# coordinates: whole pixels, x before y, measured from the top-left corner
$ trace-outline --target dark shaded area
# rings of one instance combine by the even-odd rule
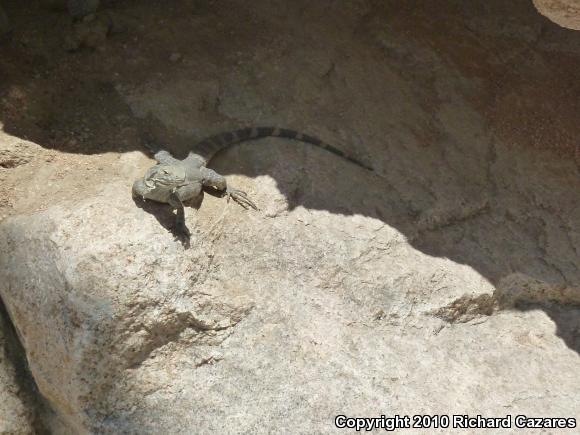
[[[143,199],[132,197],[135,205],[156,218],[160,225],[172,234],[177,241],[178,239],[187,250],[190,246],[190,239],[189,235],[181,233],[176,225],[176,217],[175,213],[169,205],[157,203],[153,201],[141,200]]]
[[[174,210],[168,205],[133,197],[133,201],[135,205],[156,218],[160,225],[172,234],[176,240],[179,240],[186,249],[190,248],[190,235],[182,233],[176,225],[176,215]],[[215,197],[221,197],[221,195],[211,189],[205,189],[198,200],[190,203],[184,204],[187,208],[198,209],[200,208],[203,201],[203,195],[205,191]]]
[[[50,433],[43,424],[40,417],[43,412],[51,412],[47,410],[29,369],[25,351],[20,340],[4,304],[0,297],[0,328],[5,338],[7,363],[12,365],[16,374],[15,379],[18,385],[19,397],[28,409],[30,413],[32,426],[36,434],[41,435],[47,435]]]
[[[568,347],[580,354],[580,307],[568,306],[564,306],[556,303],[546,302],[547,303],[533,304],[523,303],[516,305],[515,309],[522,311],[538,310],[542,310],[550,317],[557,327],[556,335],[561,338]]]

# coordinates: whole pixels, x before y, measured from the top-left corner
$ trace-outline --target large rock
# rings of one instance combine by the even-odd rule
[[[38,389],[56,413],[44,415],[52,433],[330,433],[336,414],[367,416],[425,413],[578,417],[579,390],[580,186],[577,160],[557,158],[547,150],[575,147],[574,51],[577,34],[557,31],[536,47],[543,21],[528,1],[512,6],[526,9],[512,15],[506,2],[426,2],[382,10],[378,2],[252,2],[235,0],[196,16],[161,3],[137,2],[130,36],[111,49],[111,57],[53,56],[57,80],[29,77],[33,87],[6,97],[14,116],[2,120],[4,131],[37,132],[39,137],[59,135],[44,146],[54,146],[87,121],[94,133],[94,147],[86,141],[68,153],[22,155],[24,147],[11,147],[0,159],[0,205],[5,191],[10,218],[0,225],[0,292],[22,340]],[[192,239],[188,250],[167,230],[173,221],[165,206],[138,208],[130,199],[130,184],[148,163],[130,149],[140,148],[140,128],[126,130],[118,102],[124,98],[135,115],[160,121],[158,141],[183,152],[197,138],[231,127],[269,123],[299,128],[370,159],[378,175],[370,175],[325,152],[274,139],[235,147],[211,162],[237,187],[247,190],[263,210],[257,213],[209,196],[198,211],[187,210]],[[88,72],[96,87],[68,89]],[[184,54],[179,65],[167,60],[174,50]],[[108,91],[113,75],[118,96]],[[55,115],[54,100],[64,109]]]
[[[40,213],[7,219],[0,229],[0,291],[18,331],[40,392],[58,413],[49,425],[64,424],[71,433],[269,433],[285,428],[295,433],[333,433],[335,415],[366,416],[424,413],[469,413],[493,416],[522,413],[535,416],[576,416],[580,388],[577,354],[554,335],[553,323],[543,310],[505,312],[495,300],[494,287],[472,268],[443,258],[432,257],[412,248],[403,234],[374,218],[297,207],[290,211],[270,177],[258,177],[260,195],[253,193],[265,210],[257,214],[209,196],[198,211],[188,211],[188,223],[193,233],[189,250],[166,229],[173,222],[164,206],[136,207],[129,197],[130,182],[111,183],[98,196],[57,206]],[[330,172],[323,169],[314,189],[334,191]],[[340,168],[349,180],[357,170],[346,165]],[[240,178],[234,184],[251,191],[249,180]]]
[[[187,364],[200,365],[210,363],[214,358],[213,349],[229,335],[232,327],[248,314],[251,306],[240,294],[223,294],[223,289],[203,285],[204,292],[196,291],[195,281],[204,282],[204,271],[211,265],[212,257],[203,247],[207,242],[194,242],[198,248],[185,255],[180,244],[159,230],[157,221],[136,207],[125,189],[109,191],[98,200],[70,208],[55,208],[43,214],[10,222],[3,228],[2,265],[10,282],[3,292],[30,362],[31,369],[40,390],[76,434],[91,428],[99,432],[107,417],[132,410],[143,397],[158,388],[159,376],[148,372],[143,380],[140,367],[173,348],[191,348],[186,357]],[[29,315],[40,310],[45,311],[40,321]],[[120,243],[118,231],[128,238]],[[38,231],[23,230],[39,226]],[[173,364],[177,356],[170,351]]]
[[[580,2],[577,0],[533,0],[533,3],[540,13],[544,15],[552,21],[563,27],[576,30],[580,30]]]

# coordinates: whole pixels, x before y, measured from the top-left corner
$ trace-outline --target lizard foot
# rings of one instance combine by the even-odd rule
[[[250,200],[245,192],[235,189],[227,188],[226,193],[225,191],[225,196],[227,196],[227,200],[229,203],[230,198],[233,198],[235,202],[236,202],[246,209],[252,208],[257,211],[258,209],[254,202]]]

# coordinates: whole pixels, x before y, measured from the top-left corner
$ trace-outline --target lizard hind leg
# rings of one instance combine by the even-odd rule
[[[230,198],[246,209],[251,207],[255,210],[259,210],[256,205],[248,196],[245,192],[240,190],[231,188],[227,184],[225,177],[208,168],[202,168],[202,184],[206,187],[211,187],[221,192],[221,196],[226,196],[229,202]]]
[[[235,202],[236,202],[240,205],[246,209],[251,208],[255,209],[253,210],[258,210],[258,208],[254,202],[249,198],[246,192],[228,187],[226,190],[226,194],[228,203],[230,198],[233,198]]]
[[[184,161],[187,164],[199,169],[205,166],[206,162],[207,163],[205,159],[201,156],[193,152],[190,152],[187,157]]]
[[[172,165],[180,163],[180,160],[177,159],[172,156],[168,151],[164,150],[160,150],[156,152],[155,152],[154,156],[153,156],[155,160],[161,164],[170,165]]]

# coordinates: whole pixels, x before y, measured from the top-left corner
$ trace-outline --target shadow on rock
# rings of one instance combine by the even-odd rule
[[[1,120],[5,132],[64,152],[88,154],[142,150],[143,131],[149,130],[181,158],[194,140],[259,119],[284,127],[323,126],[322,139],[334,144],[332,132],[360,131],[362,140],[344,141],[351,148],[371,153],[379,176],[352,166],[333,155],[298,144],[267,139],[255,144],[241,145],[224,153],[210,165],[223,175],[241,174],[251,178],[272,177],[291,211],[299,207],[345,215],[360,215],[378,219],[402,233],[413,247],[425,254],[468,265],[497,287],[504,278],[518,273],[551,288],[565,287],[580,292],[580,249],[578,236],[580,180],[574,162],[540,153],[560,136],[564,142],[576,143],[578,76],[580,57],[572,50],[577,50],[580,33],[565,32],[536,14],[531,1],[510,2],[511,36],[505,40],[504,18],[507,2],[496,0],[461,4],[409,7],[424,10],[424,27],[433,33],[422,34],[421,15],[403,8],[374,14],[393,26],[389,32],[368,21],[346,41],[353,46],[324,47],[324,53],[311,51],[325,68],[300,63],[298,72],[292,63],[317,47],[294,46],[290,37],[287,49],[269,45],[234,12],[220,10],[207,16],[243,33],[229,57],[222,52],[233,46],[229,40],[216,48],[203,41],[220,40],[218,27],[204,29],[216,38],[201,38],[173,12],[163,6],[146,5],[134,10],[146,22],[107,42],[106,52],[67,54],[52,28],[43,27],[0,47],[2,66],[0,85]],[[574,318],[575,309],[539,304],[557,324],[564,341],[578,353],[578,324]],[[175,231],[175,215],[169,206],[135,200],[137,205],[155,216],[160,224],[188,247],[190,243]],[[184,55],[197,59],[194,64],[178,64],[159,57],[166,48],[153,43],[180,34]],[[240,64],[237,53],[259,53],[265,43],[267,59],[282,51],[278,69],[257,73],[258,64]],[[139,108],[173,108],[162,113],[164,120],[146,126],[147,113],[137,113],[132,104],[141,98]],[[558,134],[535,139],[533,125],[550,126],[537,120],[554,119]],[[189,83],[204,85],[216,95],[194,97],[182,95],[195,91]],[[448,33],[431,27],[438,10],[452,18],[444,21]],[[324,26],[300,22],[327,39]],[[303,81],[309,92],[287,96]],[[186,82],[186,93],[170,86],[175,82]],[[256,100],[256,107],[237,104],[241,100]],[[189,82],[195,64],[200,81]],[[297,2],[305,7],[317,8],[317,2]],[[183,122],[183,110],[197,118]],[[157,26],[163,18],[176,26]],[[485,116],[491,112],[496,118],[493,126]],[[56,27],[59,17],[46,15]],[[533,112],[555,107],[554,113]],[[263,117],[262,107],[274,107]],[[521,117],[506,121],[512,112]],[[32,37],[45,37],[42,45]],[[513,143],[529,146],[519,150]],[[274,44],[281,33],[276,29]],[[191,124],[192,134],[183,126]],[[140,44],[148,40],[152,48]]]
[[[185,249],[190,248],[190,235],[180,231],[176,225],[176,217],[175,213],[169,205],[141,199],[133,197],[133,200],[137,207],[154,216],[161,226],[171,233],[175,239],[181,242]]]

